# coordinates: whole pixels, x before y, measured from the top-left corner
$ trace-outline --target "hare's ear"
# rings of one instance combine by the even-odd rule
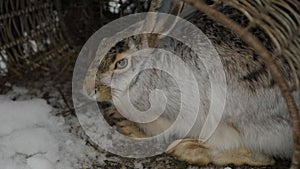
[[[166,13],[174,15],[179,15],[183,7],[183,3],[184,4],[182,0],[153,0],[149,9],[149,12],[157,12]]]
[[[162,34],[167,34],[173,29],[176,24],[177,20],[172,17],[170,17],[166,15],[160,15],[156,12],[163,13],[165,13],[178,16],[181,12],[183,8],[184,4],[181,0],[153,0],[151,3],[150,10],[149,8],[149,13],[146,18],[144,25],[144,31],[149,32],[159,32]],[[143,41],[143,46],[146,47],[155,47],[155,46],[157,39],[161,38],[162,36],[158,34],[151,34],[149,35],[145,35]]]

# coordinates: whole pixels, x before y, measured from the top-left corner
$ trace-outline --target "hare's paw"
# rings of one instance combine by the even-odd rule
[[[179,160],[185,161],[192,164],[202,165],[206,165],[210,163],[211,161],[211,159],[208,146],[204,143],[198,140],[192,139],[184,139],[182,140],[177,140],[172,143],[167,149],[166,151],[169,155],[173,156]]]
[[[124,121],[117,122],[116,125],[119,132],[129,137],[136,138],[143,138],[147,137],[135,124],[130,121],[126,120],[122,120]]]
[[[239,166],[240,165],[263,166],[275,164],[273,160],[261,154],[257,154],[253,155],[248,149],[242,148],[237,149],[228,151],[223,151],[216,148],[212,146],[195,139],[184,139],[182,140],[178,140],[174,142],[168,147],[167,152],[169,154],[180,160],[185,161],[192,164],[201,165],[206,165],[210,163],[217,165],[223,166],[231,164]]]
[[[120,133],[126,136],[134,138],[143,138],[147,137],[134,123],[130,121],[125,118],[112,106],[104,111],[104,116],[110,125],[115,126]]]

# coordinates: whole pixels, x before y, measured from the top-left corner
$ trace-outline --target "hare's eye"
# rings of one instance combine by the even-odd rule
[[[116,63],[115,68],[116,69],[122,69],[126,68],[126,67],[128,64],[128,60],[125,58],[124,58],[120,60]]]

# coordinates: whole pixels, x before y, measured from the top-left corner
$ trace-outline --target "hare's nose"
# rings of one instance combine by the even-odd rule
[[[100,101],[102,102],[97,102],[98,105],[100,109],[106,109],[112,106],[112,103],[108,101]]]

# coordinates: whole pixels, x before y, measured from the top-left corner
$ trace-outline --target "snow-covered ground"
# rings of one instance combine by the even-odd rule
[[[81,140],[68,132],[68,126],[65,125],[64,118],[51,115],[52,107],[47,104],[45,100],[39,99],[34,99],[18,101],[12,101],[10,95],[0,95],[0,163],[1,169],[66,169],[81,168],[84,166],[78,166],[78,162],[85,158],[87,155],[91,156],[95,156],[97,153],[86,146],[84,140]]]

